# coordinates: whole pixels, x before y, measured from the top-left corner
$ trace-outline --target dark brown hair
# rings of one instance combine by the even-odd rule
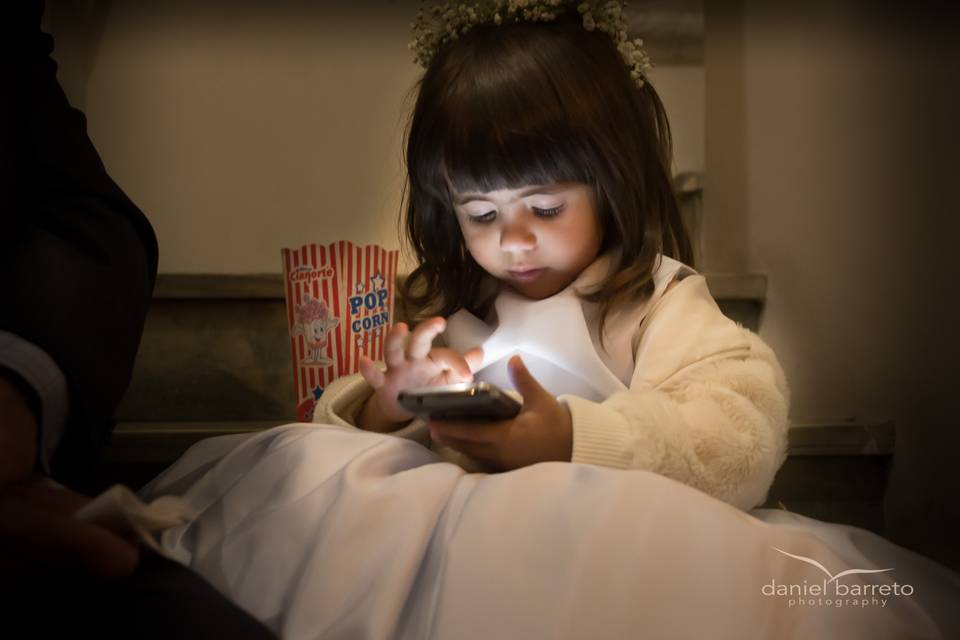
[[[483,318],[493,299],[481,299],[486,274],[467,252],[452,205],[450,190],[483,192],[529,185],[574,182],[594,187],[603,237],[601,253],[618,247],[618,258],[611,266],[611,275],[583,299],[601,304],[601,334],[606,315],[619,302],[649,296],[658,252],[692,265],[692,251],[671,184],[671,137],[664,107],[649,81],[639,88],[609,35],[583,29],[577,16],[566,16],[554,22],[480,26],[446,45],[435,55],[419,83],[417,99],[407,131],[406,159],[409,178],[405,222],[407,239],[420,262],[401,288],[402,295],[425,315],[447,315],[464,308]]]

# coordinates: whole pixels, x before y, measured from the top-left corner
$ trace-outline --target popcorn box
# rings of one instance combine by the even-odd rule
[[[360,356],[364,354],[374,360],[382,360],[385,336],[392,319],[394,303],[394,284],[400,252],[375,245],[355,245],[347,240],[325,245],[309,244],[296,249],[282,249],[284,282],[296,404],[297,420],[311,422],[315,404],[332,380],[358,372]]]

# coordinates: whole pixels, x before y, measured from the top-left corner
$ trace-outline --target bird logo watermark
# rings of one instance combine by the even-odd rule
[[[772,547],[776,552],[815,567],[827,577],[819,582],[805,581],[790,583],[778,582],[775,578],[761,588],[762,595],[769,597],[779,597],[785,599],[789,608],[806,606],[853,607],[863,608],[877,606],[884,608],[888,605],[892,597],[909,596],[913,595],[914,589],[913,585],[886,581],[879,583],[862,582],[856,583],[840,582],[841,578],[851,575],[880,574],[891,572],[894,568],[872,569],[852,568],[833,573],[818,561],[812,558],[787,552],[777,547]]]

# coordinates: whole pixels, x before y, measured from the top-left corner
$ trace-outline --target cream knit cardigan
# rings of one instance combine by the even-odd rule
[[[634,309],[611,322],[604,335],[614,334],[615,342],[630,344],[633,372],[627,389],[596,403],[570,394],[558,398],[570,408],[573,427],[573,462],[651,471],[686,484],[746,511],[764,502],[775,474],[785,459],[788,422],[789,388],[775,354],[757,335],[723,315],[707,288],[705,278],[687,267],[678,273],[675,261],[666,260],[661,269],[674,265],[669,279],[642,308]],[[359,374],[338,379],[325,390],[314,411],[314,422],[355,426],[356,416],[373,390]],[[431,444],[422,420],[416,420],[394,434]],[[470,469],[470,462],[448,449],[439,449],[442,456]]]

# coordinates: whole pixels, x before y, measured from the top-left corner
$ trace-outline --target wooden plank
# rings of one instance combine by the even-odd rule
[[[715,274],[707,273],[705,275],[710,293],[717,300],[743,300],[763,303],[766,299],[767,283],[767,276],[763,274]]]
[[[853,455],[858,456],[893,455],[895,440],[895,429],[892,420],[874,423],[862,423],[848,422],[836,424],[793,424],[788,434],[789,440],[788,451],[790,455],[827,456]]]
[[[284,300],[283,274],[158,274],[154,294],[154,299],[267,299]]]
[[[161,463],[168,464],[174,461],[196,442],[213,437],[258,432],[284,423],[284,421],[263,422],[259,421],[236,421],[226,422],[122,422],[117,425],[107,448],[104,458],[107,463]]]

